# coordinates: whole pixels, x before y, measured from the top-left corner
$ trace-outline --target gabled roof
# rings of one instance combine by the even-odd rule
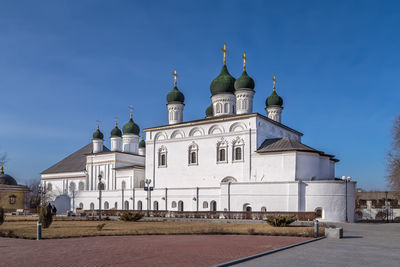
[[[40,174],[51,174],[55,173],[74,172],[84,171],[86,166],[86,154],[89,154],[93,152],[93,144],[91,143],[71,154],[65,158],[44,171]],[[108,147],[103,146],[103,151],[109,151]]]
[[[289,151],[293,151],[312,152],[320,154],[321,156],[325,156],[329,157],[333,160],[335,161],[339,161],[338,159],[334,159],[333,155],[326,154],[323,152],[303,144],[295,140],[292,140],[287,137],[282,137],[284,138],[278,138],[266,139],[257,150],[256,152],[260,153],[277,152]]]

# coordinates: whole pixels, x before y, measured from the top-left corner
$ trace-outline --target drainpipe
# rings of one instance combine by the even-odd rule
[[[199,210],[199,187],[197,187],[196,190],[196,202],[197,208],[196,206],[197,213]]]
[[[168,188],[165,188],[165,210],[168,211],[167,198],[167,196]]]
[[[230,212],[231,211],[230,204],[230,190],[231,182],[228,182],[228,211]]]
[[[155,189],[155,173],[156,167],[155,169],[156,159],[156,141],[154,138],[153,145],[153,186]]]
[[[251,149],[252,151],[251,144],[251,127],[249,130],[249,181],[251,181],[251,165],[252,167],[251,158]]]
[[[132,188],[132,193],[133,207],[132,205],[134,211],[135,209],[135,188]]]

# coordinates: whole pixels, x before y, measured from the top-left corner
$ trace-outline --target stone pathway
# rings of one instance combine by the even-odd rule
[[[0,238],[0,266],[130,266],[210,266],[274,249],[309,240],[310,238],[294,237],[261,236],[241,235],[153,235],[149,236],[121,236],[99,237],[41,240],[42,241],[20,239]]]

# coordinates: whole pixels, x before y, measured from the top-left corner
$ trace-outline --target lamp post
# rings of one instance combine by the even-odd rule
[[[144,189],[146,192],[147,190],[147,215],[145,216],[149,217],[150,203],[150,193],[153,189],[153,187],[150,187],[151,181],[151,179],[146,179],[145,182],[146,186],[147,185]]]
[[[385,201],[386,217],[386,223],[389,223],[388,216],[389,218],[388,205],[388,201],[387,194],[388,196],[388,191],[385,191]]]
[[[100,173],[98,177],[99,183],[98,182],[99,196],[99,220],[103,219],[101,217],[102,210],[101,208],[102,194],[102,190],[104,189],[104,185],[101,180],[102,179],[102,175]]]
[[[342,179],[345,183],[345,213],[346,213],[345,217],[345,221],[348,222],[348,210],[347,205],[348,207],[347,201],[348,203],[347,183],[351,181],[351,177],[349,175],[348,177],[342,176]]]
[[[40,196],[40,206],[43,206],[44,196],[46,193],[46,187],[39,184],[38,187],[38,192]],[[37,240],[41,240],[42,238],[42,225],[39,219],[38,218],[37,225]]]

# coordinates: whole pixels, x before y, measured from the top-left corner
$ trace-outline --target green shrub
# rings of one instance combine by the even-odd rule
[[[43,228],[48,228],[51,224],[53,220],[53,217],[52,208],[50,204],[46,206],[46,205],[41,206],[40,211],[39,217],[39,221],[41,222]]]
[[[0,209],[0,224],[1,226],[4,222],[4,216],[5,218],[4,214],[4,210],[1,206]]]
[[[120,219],[123,221],[137,221],[143,218],[144,216],[145,215],[141,212],[124,212],[120,215]]]
[[[106,224],[104,223],[100,224],[99,223],[96,227],[97,231],[102,231],[102,230]]]
[[[276,216],[267,216],[266,222],[270,225],[273,226],[280,227],[284,227],[296,221],[296,216],[283,216],[280,215]]]

